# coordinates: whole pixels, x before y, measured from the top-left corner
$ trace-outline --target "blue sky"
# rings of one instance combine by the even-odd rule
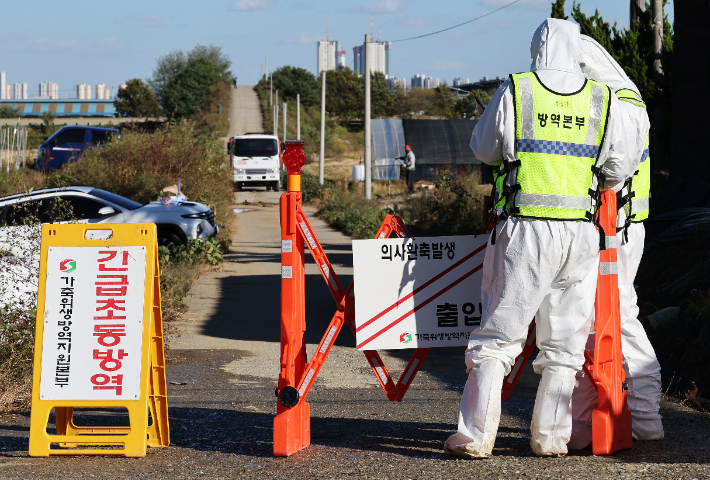
[[[3,9],[3,25],[0,31],[0,71],[7,72],[7,82],[26,81],[31,95],[36,95],[39,81],[52,81],[59,84],[60,96],[69,96],[74,84],[87,83],[93,86],[99,82],[114,87],[130,78],[150,78],[157,58],[174,50],[188,50],[197,44],[220,45],[233,63],[232,70],[243,84],[255,84],[267,54],[270,70],[283,65],[294,65],[314,71],[316,67],[316,40],[325,39],[329,21],[331,39],[340,41],[346,51],[346,62],[352,64],[352,47],[361,43],[373,16],[375,37],[385,40],[395,40],[423,34],[448,27],[492,11],[513,0],[337,0],[204,0],[200,2],[133,0],[118,2],[28,0],[6,4]],[[529,66],[529,43],[534,30],[550,13],[551,0],[521,0],[514,5],[468,25],[427,38],[393,43],[393,76],[410,78],[415,74],[425,74],[449,81],[458,76],[479,80],[482,76],[495,77],[526,70]],[[606,21],[627,28],[630,5],[627,0],[581,0],[582,10],[590,16],[597,8]],[[669,1],[665,11],[673,21],[673,2]],[[572,9],[572,0],[567,0],[566,13]]]

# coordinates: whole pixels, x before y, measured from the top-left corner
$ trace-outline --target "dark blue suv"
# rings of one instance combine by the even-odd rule
[[[35,161],[36,166],[43,171],[55,170],[65,163],[76,161],[81,152],[86,148],[92,146],[98,146],[108,142],[111,137],[119,135],[119,130],[86,126],[67,126],[62,128],[46,139],[38,148],[38,155]]]

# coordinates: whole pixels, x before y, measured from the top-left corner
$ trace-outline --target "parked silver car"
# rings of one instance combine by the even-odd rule
[[[156,201],[145,204],[138,203],[121,196],[102,190],[84,186],[68,187],[38,190],[27,194],[19,194],[0,199],[0,230],[7,234],[7,230],[25,225],[28,212],[42,223],[57,221],[55,203],[55,198],[61,198],[62,202],[57,202],[71,213],[72,220],[81,223],[154,223],[157,227],[158,244],[162,246],[178,246],[190,238],[196,239],[212,237],[218,233],[214,212],[209,206],[200,203],[186,202],[179,204],[165,204]],[[3,243],[0,237],[0,250]]]

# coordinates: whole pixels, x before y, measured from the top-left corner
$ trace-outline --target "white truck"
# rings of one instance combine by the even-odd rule
[[[277,191],[280,186],[280,142],[277,136],[263,134],[246,134],[232,138],[231,149],[233,173],[233,179],[237,190],[241,190],[245,186],[265,186],[267,190]]]

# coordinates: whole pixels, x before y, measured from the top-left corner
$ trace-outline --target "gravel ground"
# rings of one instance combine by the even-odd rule
[[[29,415],[6,416],[0,419],[0,478],[218,478],[367,478],[388,479],[463,478],[709,478],[710,417],[681,406],[664,402],[663,409],[666,439],[658,442],[637,442],[632,449],[607,457],[594,457],[588,449],[557,460],[532,457],[528,443],[536,375],[529,371],[509,402],[505,402],[493,458],[482,461],[453,460],[447,457],[441,449],[444,439],[454,431],[460,393],[465,379],[463,375],[445,371],[442,367],[460,358],[460,352],[441,349],[426,360],[429,367],[415,382],[402,403],[389,403],[380,388],[330,388],[317,384],[309,398],[312,410],[312,446],[288,458],[273,458],[271,451],[271,427],[275,410],[274,381],[243,375],[225,377],[224,366],[243,358],[245,352],[230,350],[193,350],[170,354],[169,380],[187,385],[169,385],[171,447],[150,450],[145,458],[133,459],[106,457],[52,457],[48,459],[27,457]]]
[[[606,457],[594,457],[589,450],[574,452],[563,458],[535,458],[529,447],[529,427],[538,379],[528,365],[509,402],[505,401],[493,458],[480,461],[450,459],[442,450],[444,440],[455,431],[459,402],[465,379],[462,348],[432,350],[402,403],[390,403],[376,383],[362,354],[355,350],[352,333],[344,329],[308,398],[311,405],[311,446],[286,459],[272,456],[272,424],[276,408],[275,390],[278,359],[278,302],[255,301],[266,292],[278,292],[278,215],[273,200],[264,193],[247,192],[255,210],[240,215],[234,245],[221,272],[207,272],[188,297],[190,311],[179,338],[171,338],[167,369],[171,446],[149,449],[145,458],[97,457],[28,458],[29,414],[0,416],[0,478],[32,479],[37,478],[107,479],[140,478],[210,479],[253,478],[325,479],[358,478],[397,479],[462,478],[710,478],[710,417],[678,404],[662,403],[666,438],[658,442],[637,442],[632,449]],[[335,305],[313,266],[307,268],[308,324],[307,340],[313,349],[329,320]],[[313,225],[344,282],[349,283],[349,240],[314,220]],[[381,352],[394,377],[399,374],[411,351]],[[119,424],[126,420],[112,413],[100,417],[102,424]],[[96,416],[82,415],[76,421],[97,421]],[[260,234],[249,234],[249,226],[259,225]]]

